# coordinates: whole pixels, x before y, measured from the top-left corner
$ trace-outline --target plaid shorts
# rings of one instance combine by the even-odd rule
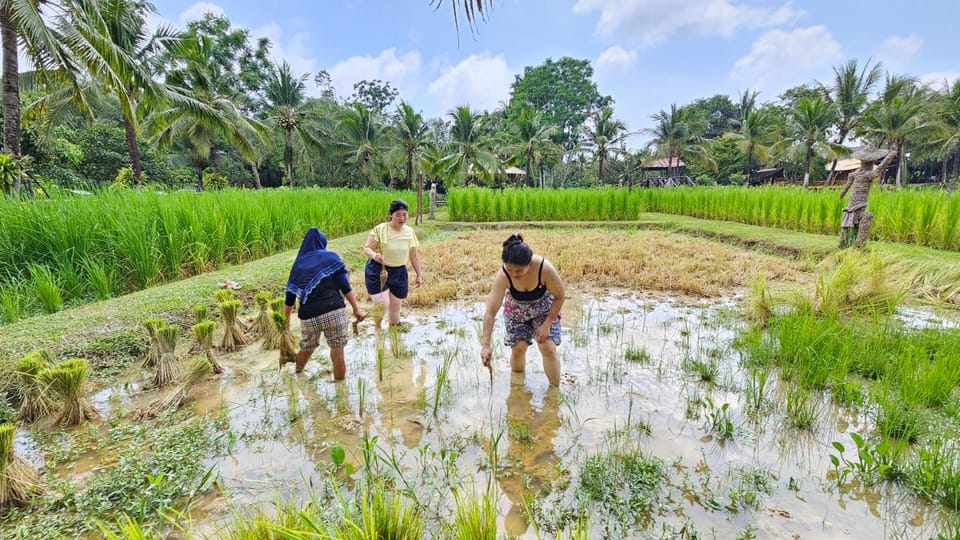
[[[301,321],[302,334],[300,344],[300,349],[312,350],[318,347],[321,333],[323,333],[327,343],[331,349],[342,348],[347,344],[349,336],[349,318],[345,307],[325,313],[313,318]]]

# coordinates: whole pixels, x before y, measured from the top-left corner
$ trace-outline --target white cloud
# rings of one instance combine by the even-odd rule
[[[416,85],[417,79],[421,71],[421,57],[419,52],[414,51],[398,56],[395,48],[384,49],[378,56],[353,56],[337,63],[329,69],[336,92],[342,97],[349,97],[353,92],[353,84],[362,80],[368,80],[379,79],[389,83],[400,92],[402,97],[407,95]]]
[[[823,75],[825,69],[842,58],[841,46],[826,27],[818,25],[812,27],[796,29],[790,31],[776,30],[769,31],[753,42],[750,53],[736,61],[729,77],[753,89],[779,92],[788,87]]]
[[[636,64],[638,53],[634,50],[626,50],[619,46],[612,46],[602,52],[597,59],[597,63],[598,69],[616,70],[621,71],[626,70],[632,67]]]
[[[200,19],[207,13],[212,13],[218,16],[226,16],[225,10],[221,7],[219,5],[207,2],[198,2],[180,13],[178,16],[179,24],[181,28],[186,26],[187,22]]]
[[[885,65],[889,69],[899,70],[904,68],[912,57],[919,51],[923,44],[923,39],[918,35],[914,33],[907,36],[893,36],[886,39],[878,51],[877,56]]]
[[[271,44],[270,53],[271,59],[278,65],[285,61],[290,65],[292,74],[297,77],[308,73],[312,76],[306,82],[306,94],[313,96],[318,96],[320,91],[312,81],[312,77],[316,70],[317,61],[312,55],[308,33],[302,32],[295,33],[287,39],[283,30],[275,21],[251,30],[251,40],[254,44],[259,38],[264,37],[268,38]]]
[[[454,66],[442,70],[441,75],[429,84],[428,94],[439,101],[435,104],[439,109],[436,114],[445,115],[451,108],[468,103],[473,110],[489,110],[495,108],[499,102],[508,100],[510,88],[513,79],[513,74],[502,55],[492,56],[487,52],[477,55],[471,55]]]
[[[955,82],[960,81],[960,71],[942,71],[938,72],[931,72],[920,76],[919,81],[923,84],[927,85],[936,90],[941,91],[945,89],[945,86],[953,85]]]
[[[777,8],[759,7],[737,3],[731,0],[578,0],[572,9],[575,13],[586,14],[599,9],[600,17],[595,28],[595,35],[606,40],[625,40],[647,48],[666,41],[676,34],[691,33],[703,36],[732,37],[739,28],[761,28],[781,25],[799,17],[803,12],[792,7],[789,2]]]

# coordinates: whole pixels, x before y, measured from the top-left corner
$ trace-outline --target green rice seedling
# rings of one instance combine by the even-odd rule
[[[449,384],[450,369],[453,361],[454,351],[444,351],[442,361],[437,367],[436,379],[433,388],[432,416],[436,417],[444,394],[444,390]]]
[[[214,294],[216,301],[219,303],[230,301],[237,300],[237,296],[235,290],[222,288],[216,290]]]
[[[115,266],[111,262],[89,257],[83,260],[82,265],[87,285],[87,289],[93,292],[94,297],[100,300],[105,300],[114,296],[121,287],[121,277]]]
[[[497,539],[496,510],[494,503],[495,497],[490,493],[468,495],[463,489],[455,493],[456,506],[454,510],[454,518],[450,528],[454,538],[482,540],[493,540]]]
[[[769,291],[768,291],[764,274],[760,271],[751,281],[746,302],[746,311],[747,317],[761,328],[766,327],[773,314],[773,302]]]
[[[401,338],[400,327],[396,325],[390,325],[388,333],[389,333],[391,353],[395,359],[406,358],[410,356],[410,352],[404,345]]]
[[[333,537],[342,540],[366,540],[375,539],[420,540],[426,527],[425,517],[417,511],[415,505],[405,501],[400,493],[388,489],[382,481],[377,481],[359,490],[354,504],[347,504],[341,500],[340,521],[333,529]]]
[[[942,436],[934,437],[918,445],[915,449],[915,455],[904,469],[905,482],[915,492],[934,502],[941,504],[954,511],[960,509],[960,462],[956,445],[956,433],[949,431]]]
[[[16,432],[16,426],[11,423],[0,424],[0,510],[5,510],[17,506],[27,506],[35,495],[42,493],[41,480],[39,474],[32,465],[15,454],[13,444]]]
[[[209,310],[207,305],[203,303],[195,303],[191,309],[193,317],[194,323],[199,323],[205,321],[209,319]]]
[[[684,368],[697,376],[700,381],[705,382],[715,382],[719,376],[719,365],[714,359],[706,360],[698,358],[687,358],[684,362]]]
[[[296,362],[295,339],[290,331],[286,316],[281,312],[273,311],[272,314],[276,335],[279,336],[277,346],[279,350],[279,367],[282,368],[287,363]]]
[[[753,415],[760,415],[769,408],[771,404],[770,400],[767,396],[770,373],[769,369],[765,367],[758,367],[750,371],[747,381],[745,394],[746,410]]]
[[[886,397],[878,400],[876,424],[878,429],[883,436],[897,439],[912,443],[916,442],[920,436],[924,434],[919,412],[916,408],[908,406],[898,399]]]
[[[270,322],[262,336],[262,347],[265,349],[275,349],[279,348],[282,334],[277,332],[272,313],[283,313],[284,299],[279,297],[271,299],[268,304],[270,308],[269,321]]]
[[[152,381],[152,386],[156,388],[162,387],[171,381],[174,377],[178,360],[175,353],[176,343],[179,332],[179,326],[172,325],[165,325],[157,329],[157,333],[159,338],[160,356],[156,364],[157,370]]]
[[[62,408],[53,423],[68,427],[80,425],[85,421],[95,417],[95,412],[85,399],[83,392],[83,386],[89,372],[89,363],[84,359],[70,359],[42,370],[37,374],[37,378],[41,385],[51,388],[62,401]]]
[[[46,313],[55,313],[63,309],[63,296],[61,286],[58,279],[53,273],[50,268],[45,265],[39,264],[31,264],[29,267],[29,272],[32,285],[32,289],[41,306]]]
[[[182,381],[172,390],[162,397],[152,402],[137,412],[138,418],[155,418],[166,411],[178,409],[186,399],[189,389],[209,374],[212,369],[210,362],[204,358],[195,358],[188,366]]]
[[[364,414],[366,393],[366,387],[363,379],[358,377],[357,382],[358,408],[358,416],[362,418]],[[369,473],[369,466],[366,468]],[[365,454],[365,460],[367,457]]]
[[[27,299],[21,288],[20,283],[4,283],[0,282],[0,314],[4,323],[12,323],[18,321],[25,315]]]
[[[248,334],[255,339],[260,339],[270,332],[273,325],[271,314],[271,309],[269,303],[272,298],[272,294],[267,291],[260,291],[254,296],[254,300],[258,308],[257,314],[251,323]]]
[[[227,352],[232,352],[237,350],[246,343],[243,333],[238,320],[238,314],[241,307],[241,300],[229,300],[219,302],[219,308],[223,325],[223,334],[218,348],[222,351]],[[280,313],[281,318],[284,316]]]
[[[625,355],[625,359],[629,361],[646,364],[650,362],[650,353],[643,347],[631,345],[626,348]]]
[[[192,331],[199,346],[200,351],[209,364],[214,374],[222,374],[223,369],[213,356],[213,336],[215,328],[215,323],[209,320],[205,320],[197,323],[192,327]]]
[[[158,364],[161,354],[161,350],[159,329],[167,325],[163,319],[155,318],[143,320],[143,326],[147,331],[151,344],[145,357],[143,363],[143,367],[153,367]]]
[[[375,343],[376,365],[378,376],[378,380],[382,382],[383,380],[385,364],[385,346],[383,334],[378,332],[376,335]]]
[[[35,351],[18,360],[16,371],[19,382],[20,406],[18,412],[17,419],[27,423],[35,421],[47,415],[53,408],[53,401],[46,386],[40,383],[37,376],[41,371],[52,366],[52,355],[47,351]]]
[[[786,397],[786,415],[791,424],[798,429],[811,429],[815,426],[817,418],[817,409],[814,400],[809,391],[802,387],[792,386],[787,390]]]
[[[101,522],[97,521],[97,526],[100,532],[106,540],[160,540],[163,536],[153,532],[149,529],[144,527],[141,523],[127,515],[124,514],[117,518],[114,527]]]

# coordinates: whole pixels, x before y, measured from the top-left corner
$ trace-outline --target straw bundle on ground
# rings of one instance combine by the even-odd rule
[[[215,326],[215,322],[207,320],[199,322],[191,328],[201,352],[211,366],[213,373],[219,374],[223,373],[223,369],[214,358],[212,353],[213,343],[213,337]]]
[[[246,343],[245,337],[238,318],[238,314],[242,303],[238,300],[232,300],[219,303],[219,307],[221,314],[224,327],[222,339],[218,348],[223,351],[228,352],[234,351]]]
[[[175,325],[166,325],[158,329],[161,353],[159,361],[157,363],[157,371],[152,382],[152,387],[162,387],[171,381],[174,377],[178,360],[175,353],[176,343],[179,331],[179,327]]]
[[[262,291],[253,296],[258,308],[258,312],[255,318],[251,322],[248,333],[251,338],[258,339],[265,336],[268,333],[272,331],[273,325],[271,318],[269,303],[271,299],[271,294],[267,291]]]
[[[0,424],[0,510],[5,510],[14,506],[26,506],[30,501],[32,496],[40,494],[42,490],[39,474],[31,464],[15,455],[13,445],[16,429],[13,424]]]
[[[279,348],[282,337],[282,333],[277,331],[277,327],[273,321],[273,313],[279,313],[283,316],[284,299],[279,297],[269,301],[269,304],[271,312],[268,327],[269,331],[265,332],[263,338],[262,345],[264,349],[275,349]]]
[[[55,423],[68,427],[82,424],[86,420],[95,418],[96,414],[83,395],[83,385],[89,372],[89,363],[84,359],[70,359],[42,370],[37,375],[37,379],[41,385],[49,387],[59,396],[63,403],[63,407],[56,418]]]
[[[273,311],[272,315],[276,331],[279,336],[278,347],[280,352],[279,359],[279,365],[281,369],[285,363],[296,361],[295,341],[293,336],[287,326],[287,320],[283,312]]]
[[[53,408],[53,401],[46,386],[40,383],[37,376],[41,371],[53,365],[52,354],[47,350],[32,352],[18,361],[16,372],[19,382],[20,406],[17,417],[18,420],[29,423],[46,416]]]
[[[152,367],[156,366],[159,360],[161,352],[159,335],[158,330],[167,324],[163,319],[156,318],[144,320],[143,325],[147,331],[150,338],[151,344],[143,363],[143,367]]]
[[[211,372],[211,364],[206,358],[198,357],[193,360],[189,365],[183,381],[172,390],[162,397],[152,402],[145,407],[137,411],[138,418],[155,418],[167,410],[179,408],[186,399],[187,394],[190,388]]]

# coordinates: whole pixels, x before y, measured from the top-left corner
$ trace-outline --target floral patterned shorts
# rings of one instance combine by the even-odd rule
[[[548,292],[538,300],[530,301],[516,301],[507,289],[504,304],[504,318],[506,329],[506,335],[504,341],[505,346],[512,347],[522,341],[532,345],[535,331],[544,321],[554,301],[553,295]],[[557,345],[561,344],[561,336],[560,317],[559,314],[550,326],[549,339]]]

